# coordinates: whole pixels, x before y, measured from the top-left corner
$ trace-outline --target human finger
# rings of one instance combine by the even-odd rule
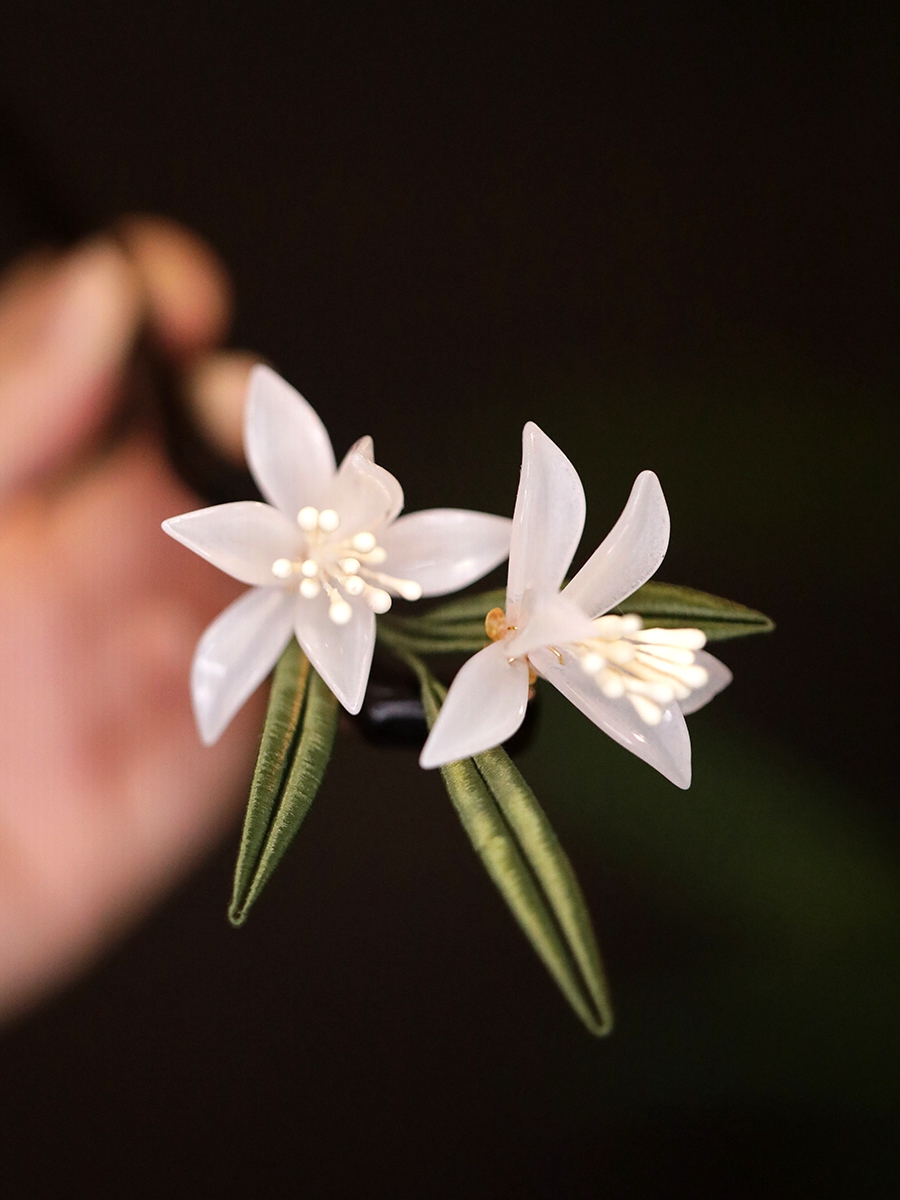
[[[59,467],[105,420],[115,399],[115,385],[129,354],[141,318],[142,304],[138,275],[122,250],[110,238],[95,238],[57,259],[34,259],[17,270],[0,290],[0,502]]]
[[[205,433],[227,458],[238,464],[244,463],[243,442],[243,416],[246,389],[251,368],[261,360],[260,356],[244,351],[222,351],[199,358],[187,370],[184,377],[184,390],[185,396]]]
[[[121,219],[116,226],[117,235],[137,268],[146,296],[148,325],[165,353],[177,359],[189,358],[221,342],[227,330],[232,310],[232,290],[224,264],[212,248],[200,237],[174,221],[159,216],[133,215]]]

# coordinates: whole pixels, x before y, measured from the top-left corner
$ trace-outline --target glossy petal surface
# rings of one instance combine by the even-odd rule
[[[291,636],[293,604],[290,595],[278,588],[253,588],[227,607],[205,631],[196,648],[191,671],[191,690],[195,716],[202,741],[207,745],[216,742],[235,714],[269,673]]]
[[[403,493],[399,483],[392,475],[362,454],[352,452],[344,461],[339,472],[327,490],[323,507],[333,508],[339,514],[341,522],[336,536],[349,537],[360,531],[377,532],[401,511],[403,504]]]
[[[252,370],[245,411],[244,444],[250,469],[264,496],[292,520],[304,505],[324,507],[323,498],[335,472],[335,461],[331,443],[324,425],[314,410],[298,392],[267,366],[258,365]]]
[[[435,596],[458,590],[480,578],[498,565],[508,556],[512,522],[507,518],[459,509],[433,509],[402,516],[378,538],[387,553],[384,570],[395,577],[412,580],[420,584],[424,596]]]
[[[355,713],[362,707],[375,641],[375,616],[362,599],[349,597],[348,601],[353,611],[351,619],[345,625],[337,625],[328,615],[329,603],[323,592],[316,599],[308,600],[298,596],[294,599],[293,620],[296,637],[315,669],[348,712]]]
[[[705,667],[709,674],[709,679],[706,685],[693,691],[687,699],[678,704],[684,716],[696,711],[704,706],[715,696],[731,683],[733,676],[729,668],[714,656],[705,651],[699,651],[695,653],[695,664]]]
[[[525,715],[528,697],[528,667],[524,660],[509,664],[504,643],[495,643],[475,655],[464,664],[454,680],[420,757],[420,766],[431,768],[471,756],[501,744],[519,728]]]
[[[590,619],[576,606],[559,593],[543,594],[537,593],[529,605],[527,618],[518,632],[504,641],[508,657],[517,657],[528,654],[539,648],[554,647],[558,649],[591,637],[594,631]]]
[[[367,435],[356,441],[350,448],[344,458],[341,465],[342,468],[354,454],[358,454],[374,463],[374,443],[371,436]]]
[[[612,700],[603,695],[592,678],[583,671],[578,661],[565,654],[563,666],[549,650],[538,650],[529,657],[536,670],[608,735],[659,771],[676,786],[685,789],[691,784],[691,754],[690,741],[683,715],[677,704],[671,704],[664,711],[660,724],[652,727],[643,723],[626,697]]]
[[[564,594],[591,616],[603,615],[629,596],[655,573],[664,557],[668,546],[670,525],[668,511],[659,480],[652,471],[644,471],[637,478],[625,508],[613,529],[564,590]]]
[[[507,612],[511,619],[516,620],[523,601],[532,590],[558,591],[580,540],[585,518],[585,500],[582,485],[575,469],[559,448],[534,423],[530,422],[524,426],[522,471],[513,519],[507,592]]]
[[[296,524],[275,508],[255,501],[241,501],[197,510],[168,519],[162,525],[164,531],[221,570],[245,583],[261,586],[273,585],[277,582],[272,573],[272,565],[279,557],[294,558],[302,544],[302,535]]]

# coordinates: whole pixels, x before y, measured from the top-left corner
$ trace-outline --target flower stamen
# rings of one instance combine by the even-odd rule
[[[672,630],[660,628],[643,629],[641,618],[634,614],[622,616],[608,614],[593,621],[594,636],[572,647],[585,673],[593,677],[602,693],[610,699],[627,698],[644,724],[654,726],[661,721],[664,707],[674,702],[685,700],[694,691],[708,683],[708,671],[695,661],[695,653],[705,645],[706,638],[701,630],[689,628]]]
[[[410,601],[420,600],[422,593],[422,588],[416,581],[400,579],[383,573],[372,571],[359,565],[358,570],[366,579],[393,589],[403,598]]]
[[[307,535],[305,552],[293,561],[283,557],[272,563],[272,573],[276,579],[290,582],[299,574],[298,593],[305,599],[315,599],[324,590],[329,599],[329,616],[337,624],[347,624],[354,610],[344,597],[362,598],[376,614],[386,613],[392,606],[391,591],[409,601],[418,600],[422,594],[422,586],[413,580],[399,578],[371,569],[385,562],[387,555],[372,532],[363,530],[348,538],[330,540],[328,536],[337,530],[341,522],[340,515],[333,509],[320,510],[308,505],[297,514],[297,523]]]
[[[366,602],[373,611],[377,614],[384,614],[392,607],[392,599],[389,593],[382,589],[369,585],[365,585],[365,590],[364,595]]]
[[[500,641],[515,628],[509,625],[504,610],[498,606],[487,612],[485,619],[485,633],[492,642]]]

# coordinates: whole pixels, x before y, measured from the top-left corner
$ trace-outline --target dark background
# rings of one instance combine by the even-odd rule
[[[2,1174],[11,1195],[477,1197],[899,1195],[893,1116],[898,1102],[895,614],[897,497],[897,10],[895,5],[337,5],[201,3],[30,5],[7,0],[0,23],[3,98],[75,202],[96,221],[133,209],[170,213],[209,236],[232,268],[240,301],[234,340],[268,355],[323,415],[339,453],[364,431],[405,486],[409,509],[448,504],[511,512],[524,420],[535,419],[569,454],[584,479],[589,509],[583,556],[613,523],[640,468],[659,472],[673,515],[672,547],[660,576],[743,600],[777,619],[775,636],[722,647],[736,683],[692,722],[696,784],[682,795],[546,695],[536,743],[520,760],[578,868],[602,940],[620,1021],[611,1040],[593,1043],[555,992],[474,859],[435,775],[423,776],[408,752],[370,748],[349,728],[297,846],[240,934],[223,919],[237,837],[89,977],[7,1032],[0,1046]],[[0,188],[0,244],[7,260],[34,236],[8,174]]]

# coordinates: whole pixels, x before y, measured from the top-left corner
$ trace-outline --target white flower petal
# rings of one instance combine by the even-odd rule
[[[614,700],[603,695],[592,678],[583,671],[577,659],[566,654],[562,666],[549,650],[538,650],[529,657],[535,669],[608,735],[659,771],[679,788],[689,788],[691,777],[691,750],[689,736],[683,716],[677,704],[673,703],[664,708],[660,724],[649,727],[639,718],[629,700],[624,697]]]
[[[323,591],[315,599],[296,598],[294,609],[294,628],[297,639],[315,669],[348,712],[357,713],[362,706],[369,674],[375,641],[375,614],[361,598],[345,597],[353,612],[347,624],[338,625],[329,616],[329,601]]]
[[[346,454],[342,463],[342,468],[353,454],[359,454],[370,461],[374,463],[374,443],[371,436],[366,435],[353,444]]]
[[[472,511],[453,509],[433,509],[402,516],[378,537],[387,554],[384,570],[397,578],[413,580],[420,585],[424,596],[440,595],[459,590],[478,579],[500,564],[509,554],[511,521],[507,518]]]
[[[202,741],[208,746],[216,742],[235,714],[270,672],[290,638],[292,630],[292,598],[281,589],[253,588],[225,609],[205,631],[196,648],[191,671],[191,691],[195,716]]]
[[[567,597],[576,603],[590,616],[596,616],[607,612],[629,596],[655,573],[664,557],[668,546],[670,525],[668,511],[659,480],[652,471],[644,471],[637,477],[626,506],[613,529],[564,590]]]
[[[274,507],[254,501],[241,501],[198,510],[168,519],[161,524],[164,531],[221,570],[245,583],[263,586],[276,584],[271,565],[279,558],[293,559],[301,547],[302,535],[297,525]]]
[[[692,713],[703,707],[715,696],[731,683],[733,677],[731,672],[727,666],[706,651],[697,651],[694,660],[695,664],[703,667],[707,670],[709,677],[708,682],[704,686],[692,691],[687,699],[678,704],[684,716]]]
[[[322,422],[312,407],[296,390],[267,366],[261,364],[253,367],[248,391],[244,423],[244,445],[250,469],[264,496],[292,520],[304,506],[324,507],[323,498],[335,472],[335,461],[330,439]]]
[[[508,657],[518,657],[526,655],[539,648],[548,647],[560,648],[592,637],[594,632],[591,621],[580,609],[561,594],[557,593],[548,594],[536,593],[530,604],[527,615],[518,631],[504,643]]]
[[[532,590],[558,591],[581,537],[585,515],[584,491],[576,471],[564,454],[534,423],[528,422],[523,429],[523,457],[521,475],[513,519],[507,591],[507,615],[515,621],[523,601]]]
[[[349,537],[360,531],[376,532],[394,519],[403,507],[403,493],[399,483],[391,474],[362,454],[352,452],[343,462],[339,472],[326,492],[323,506],[338,512],[340,523],[336,536]]]
[[[422,768],[432,768],[477,754],[499,745],[511,736],[521,725],[527,707],[529,671],[525,660],[508,663],[503,643],[498,642],[477,653],[463,665],[453,682],[420,757]]]

